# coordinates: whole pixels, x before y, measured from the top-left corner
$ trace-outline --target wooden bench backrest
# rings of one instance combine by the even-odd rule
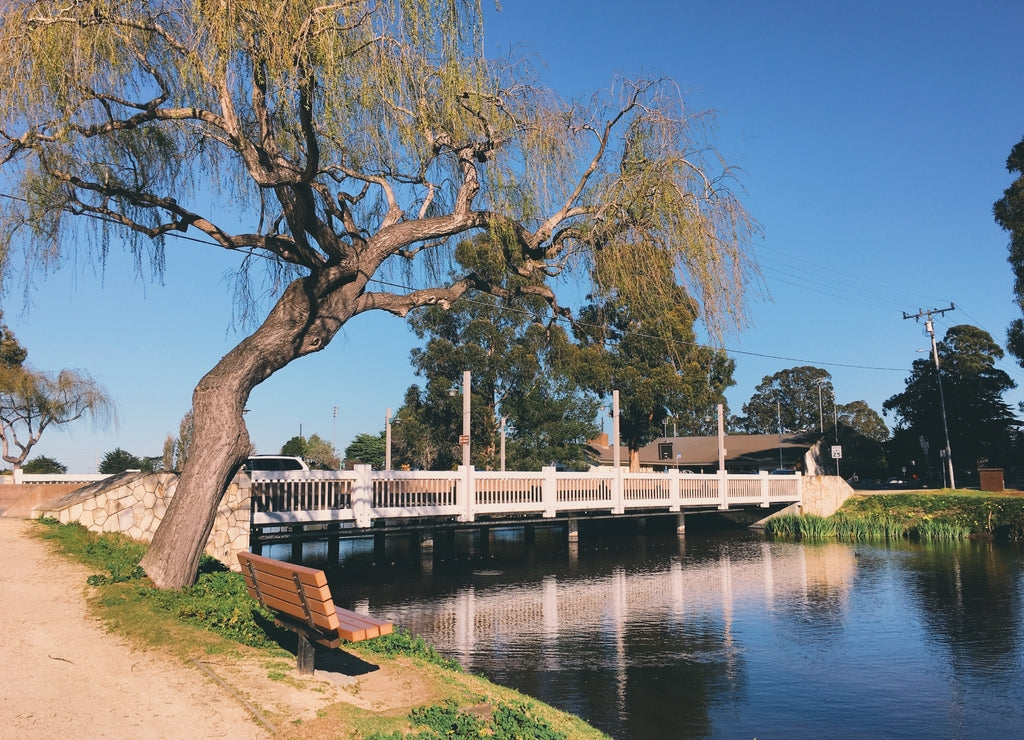
[[[324,632],[337,632],[340,624],[324,572],[313,568],[286,563],[250,553],[238,553],[247,589],[251,596],[265,606],[294,618],[316,630]]]

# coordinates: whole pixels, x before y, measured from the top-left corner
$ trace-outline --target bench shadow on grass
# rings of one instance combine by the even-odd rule
[[[380,670],[380,666],[366,661],[359,657],[346,651],[343,644],[340,649],[332,649],[315,645],[315,671],[334,673],[349,677],[361,676]],[[253,615],[256,622],[262,628],[269,638],[293,656],[297,656],[298,636],[293,632],[276,625],[272,619],[268,619],[257,613]]]

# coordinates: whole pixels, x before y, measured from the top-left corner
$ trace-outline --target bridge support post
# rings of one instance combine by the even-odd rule
[[[567,535],[569,543],[579,542],[579,531],[578,520],[575,518],[569,518],[567,521]]]
[[[386,535],[382,532],[374,533],[374,559],[379,562],[383,562],[386,558]]]
[[[524,527],[524,544],[530,546],[536,543],[536,525],[532,524],[526,524]]]
[[[302,540],[297,539],[292,541],[291,546],[291,560],[294,562],[302,562],[303,543]],[[293,534],[294,536],[294,529]]]
[[[681,536],[685,534],[685,515],[682,511],[677,514],[677,523],[676,530],[677,534]]]
[[[340,527],[335,523],[328,526],[327,553],[328,561],[334,566],[339,562],[340,556],[340,537],[339,535]]]

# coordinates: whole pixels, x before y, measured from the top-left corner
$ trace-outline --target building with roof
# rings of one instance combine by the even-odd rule
[[[677,469],[697,473],[716,473],[719,468],[720,445],[723,449],[726,472],[738,474],[780,470],[798,471],[806,475],[823,474],[821,459],[823,437],[815,432],[791,434],[745,435],[725,435],[721,439],[717,436],[681,437],[659,437],[639,450],[640,470],[656,472]],[[607,434],[603,434],[587,444],[594,465],[609,466],[614,465],[614,450],[609,442]],[[620,465],[628,466],[629,456],[628,449],[620,444],[619,453]]]

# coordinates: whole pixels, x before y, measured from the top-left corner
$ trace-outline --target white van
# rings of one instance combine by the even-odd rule
[[[276,455],[256,455],[248,458],[246,462],[243,466],[243,470],[247,472],[258,471],[310,471],[307,463],[301,458],[296,456]]]

